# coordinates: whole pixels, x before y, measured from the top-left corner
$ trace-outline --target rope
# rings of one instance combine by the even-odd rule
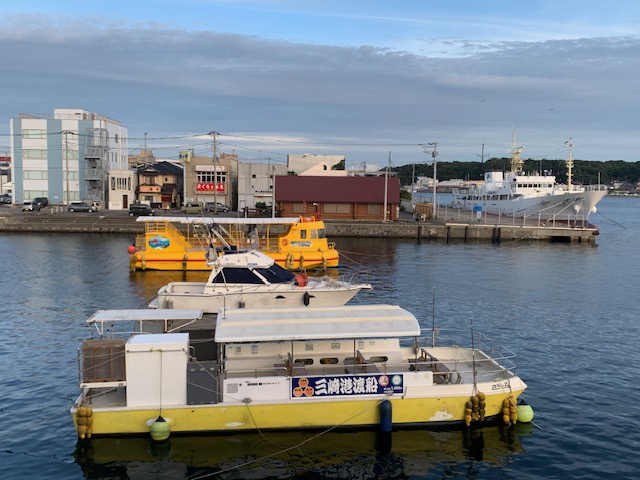
[[[370,408],[366,408],[340,423],[328,428],[317,434],[295,445],[269,455],[237,465],[215,472],[192,478],[192,480],[200,480],[225,473],[242,468],[255,463],[261,462],[265,460],[290,451],[298,449],[302,446],[342,426],[346,423],[367,411]],[[375,408],[379,407],[382,402],[386,400],[386,398],[376,403]],[[266,441],[268,439],[261,434]],[[271,443],[277,446],[274,442],[269,442]],[[256,428],[260,431],[257,425]]]

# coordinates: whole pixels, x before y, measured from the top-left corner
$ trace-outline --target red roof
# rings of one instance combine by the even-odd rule
[[[276,176],[275,187],[276,202],[303,202],[344,203],[384,203],[385,193],[385,176],[349,176],[345,177],[315,176]],[[400,203],[400,180],[396,177],[388,177],[386,183],[388,203]]]

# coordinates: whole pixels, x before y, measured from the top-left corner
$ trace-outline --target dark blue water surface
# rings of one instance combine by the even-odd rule
[[[390,438],[379,438],[375,432],[296,432],[174,437],[161,446],[146,438],[95,439],[79,444],[68,411],[77,393],[77,346],[88,333],[84,320],[97,309],[135,308],[144,305],[165,282],[183,279],[181,273],[128,272],[127,248],[132,236],[69,234],[0,234],[0,259],[3,286],[0,326],[0,462],[4,478],[198,479],[202,478],[249,479],[302,479],[581,478],[637,478],[640,474],[638,419],[640,415],[639,345],[640,277],[640,199],[606,197],[591,220],[602,229],[596,244],[524,243],[449,244],[377,239],[335,239],[346,266],[340,272],[348,276],[363,271],[375,290],[358,295],[354,301],[366,303],[396,303],[414,312],[429,328],[433,320],[442,327],[457,326],[481,331],[518,353],[518,372],[529,385],[525,397],[535,410],[534,424],[520,424],[514,429],[491,425],[474,431],[421,429],[393,432]],[[192,273],[187,280],[202,280],[202,273]]]

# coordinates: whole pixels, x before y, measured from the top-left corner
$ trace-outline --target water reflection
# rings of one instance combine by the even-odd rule
[[[208,436],[175,436],[162,443],[157,443],[148,438],[98,438],[78,442],[74,458],[87,479],[108,478],[247,478],[347,478],[351,479],[424,477],[447,472],[466,472],[480,461],[483,465],[501,466],[507,464],[513,455],[524,452],[519,439],[532,433],[529,425],[510,428],[499,425],[469,430],[458,429],[436,430],[403,430],[385,434],[376,431],[316,432],[274,432]]]

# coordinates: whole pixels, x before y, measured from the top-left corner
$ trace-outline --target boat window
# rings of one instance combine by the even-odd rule
[[[333,364],[338,364],[339,361],[338,358],[334,357],[325,357],[320,359],[320,364],[326,365]]]
[[[322,229],[318,229],[317,232],[318,234],[318,238],[323,239],[321,238],[326,238],[326,232],[324,228]]]
[[[268,282],[273,283],[283,283],[291,281],[295,276],[295,274],[274,263],[271,267],[262,269],[256,269],[257,272],[264,277]]]
[[[300,238],[302,239],[306,239],[307,237],[307,230],[305,229],[301,229],[300,232]]]
[[[384,355],[380,355],[382,356],[371,356],[368,360],[369,362],[374,363],[378,363],[387,362],[388,360],[388,356]]]
[[[318,238],[317,234],[317,230],[313,229],[311,231],[311,239],[316,239]]]
[[[236,283],[257,284],[264,284],[264,281],[260,278],[251,270],[244,268],[226,268],[218,274],[211,282],[213,284]]]
[[[297,358],[294,360],[294,364],[299,365],[312,365],[314,362],[315,361],[311,358]]]

